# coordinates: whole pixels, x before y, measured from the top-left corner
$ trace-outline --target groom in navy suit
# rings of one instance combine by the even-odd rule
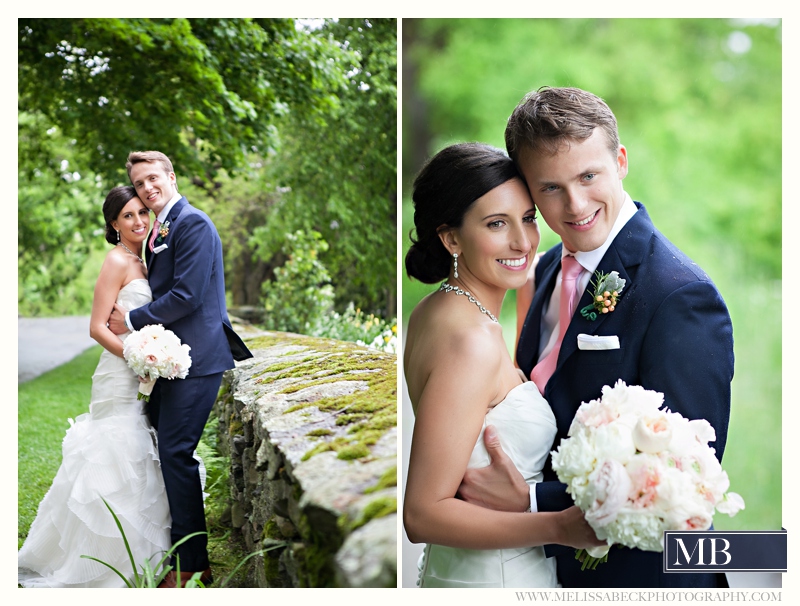
[[[131,152],[126,165],[129,177],[141,201],[156,214],[156,220],[145,251],[153,302],[128,312],[116,306],[108,325],[116,333],[140,329],[147,325],[159,324],[174,332],[182,343],[189,345],[192,363],[186,379],[157,380],[149,401],[149,416],[158,433],[159,455],[172,518],[171,536],[173,544],[192,533],[206,531],[203,500],[198,461],[193,456],[216,398],[224,371],[234,367],[234,361],[253,357],[231,326],[226,309],[221,241],[214,225],[207,215],[189,204],[186,198],[178,193],[172,164],[167,156],[157,151]],[[178,546],[171,563],[176,568],[176,555],[180,557],[180,580],[173,569],[160,587],[181,587],[196,572],[200,572],[202,581],[207,585],[212,579],[207,549],[207,535],[201,534]]]
[[[705,418],[716,431],[716,441],[710,444],[721,461],[726,441],[734,364],[732,326],[725,303],[709,277],[655,228],[643,204],[632,201],[621,185],[628,169],[627,151],[619,142],[616,119],[606,104],[593,94],[574,88],[545,88],[527,95],[512,113],[505,132],[508,152],[523,174],[537,210],[563,241],[540,257],[528,290],[518,292],[518,300],[527,302],[515,357],[520,370],[535,382],[554,410],[558,431],[553,448],[565,437],[580,403],[600,398],[603,385],[613,385],[619,380],[663,393],[666,407],[690,419]],[[679,574],[662,572],[662,553],[612,547],[607,562],[583,572],[571,548],[546,546],[546,553],[557,558],[558,577],[563,587],[727,587],[723,574]],[[494,462],[482,470],[469,470],[459,491],[461,498],[496,509],[546,511],[563,510],[574,503],[547,463],[544,480],[528,493],[528,488],[491,435],[486,441]],[[594,272],[617,272],[626,283],[613,312],[591,315]],[[580,264],[574,310],[561,340],[559,313],[561,306],[562,258],[570,256]],[[542,362],[554,351],[550,364]],[[575,265],[571,258],[564,266]]]

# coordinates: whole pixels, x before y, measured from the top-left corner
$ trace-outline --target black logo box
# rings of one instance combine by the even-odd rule
[[[665,573],[675,572],[688,573],[707,573],[713,571],[738,572],[787,572],[787,533],[785,529],[777,531],[695,531],[687,532],[665,531],[664,536],[663,569]]]

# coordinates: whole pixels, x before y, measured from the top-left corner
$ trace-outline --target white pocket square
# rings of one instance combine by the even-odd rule
[[[168,248],[168,246],[165,242],[164,244],[160,245],[159,246],[154,248],[152,252],[155,254],[157,254]]]
[[[577,338],[578,346],[579,350],[605,350],[618,349],[620,348],[619,339],[616,335],[606,336],[600,336],[583,334],[579,334]]]

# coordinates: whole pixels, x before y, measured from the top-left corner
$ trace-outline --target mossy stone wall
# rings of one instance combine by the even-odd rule
[[[232,526],[241,529],[248,552],[279,545],[256,560],[254,583],[260,587],[396,587],[397,511],[397,357],[348,343],[285,333],[243,333],[244,339],[255,356],[226,373],[216,406],[220,425],[220,445],[231,457]]]

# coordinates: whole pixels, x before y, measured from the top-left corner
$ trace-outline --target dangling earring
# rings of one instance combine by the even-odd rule
[[[117,232],[117,241],[120,242],[120,233],[117,229],[116,234]]]
[[[458,279],[458,254],[454,252],[453,256],[454,262],[453,260],[454,268],[454,278]]]

